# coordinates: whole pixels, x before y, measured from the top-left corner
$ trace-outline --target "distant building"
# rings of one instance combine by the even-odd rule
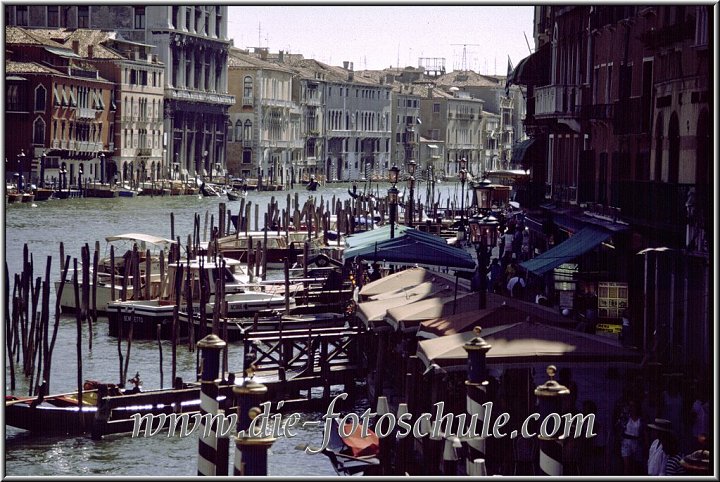
[[[274,63],[270,63],[235,49],[230,49],[229,72],[231,91],[239,101],[230,110],[228,149],[228,169],[232,175],[258,179],[260,184],[281,185],[289,185],[294,182],[293,175],[296,164],[302,159],[304,143],[301,134],[301,118],[299,105],[292,99],[293,85],[293,71]]]
[[[173,6],[145,5],[126,6],[113,4],[99,5],[33,5],[8,5],[5,10],[6,24],[34,28],[98,29],[116,33],[116,39],[156,46],[154,53],[165,67],[164,84],[164,127],[163,150],[165,158],[161,164],[166,171],[162,177],[225,176],[225,136],[228,119],[228,109],[235,101],[227,92],[227,51],[231,41],[227,37],[227,6],[199,5],[177,5]],[[144,60],[139,49],[135,60]]]

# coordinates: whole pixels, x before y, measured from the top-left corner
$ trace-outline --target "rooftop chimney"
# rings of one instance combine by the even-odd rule
[[[343,61],[343,68],[346,70],[348,70],[349,65],[349,61]]]
[[[283,50],[279,50],[278,59],[280,63],[283,63],[284,61],[284,52]]]
[[[74,53],[78,54],[79,50],[79,40],[73,40],[72,43],[72,49]]]
[[[94,58],[93,57],[93,45],[88,45],[87,50],[87,57],[90,59]]]

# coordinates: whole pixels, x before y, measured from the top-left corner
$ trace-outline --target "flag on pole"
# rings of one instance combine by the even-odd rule
[[[509,97],[509,90],[511,83],[510,79],[513,72],[513,67],[509,55],[508,56],[508,62],[507,71],[506,82],[505,87],[506,97]]]

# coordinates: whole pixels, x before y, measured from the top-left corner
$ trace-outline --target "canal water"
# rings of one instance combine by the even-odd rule
[[[241,202],[218,198],[185,196],[143,197],[134,198],[53,200],[28,204],[5,205],[5,256],[11,284],[15,273],[20,273],[25,242],[34,260],[34,278],[43,277],[48,255],[52,256],[51,281],[59,279],[59,244],[63,241],[66,255],[79,259],[82,246],[87,242],[93,251],[96,240],[100,242],[101,256],[105,255],[105,236],[134,232],[170,237],[170,213],[174,214],[176,235],[184,242],[191,233],[195,214],[201,217],[201,237],[206,211],[217,220],[219,202],[225,202],[230,213],[237,214]],[[113,435],[96,442],[87,437],[58,437],[36,436],[22,430],[5,426],[5,474],[12,476],[64,476],[87,475],[160,476],[191,476],[197,473],[197,434],[182,438],[157,435],[149,438],[132,438],[128,435]],[[319,446],[322,440],[322,425],[303,428],[300,422],[295,437],[279,438],[269,451],[268,476],[309,475],[336,475],[326,456],[305,454],[304,445]],[[117,339],[107,334],[107,319],[99,318],[93,334],[92,351],[88,350],[87,330],[83,335],[83,378],[116,384],[119,371]],[[63,315],[52,360],[51,394],[76,390],[77,382],[76,328],[74,315]],[[127,373],[130,378],[138,371],[146,389],[160,387],[160,363],[157,342],[136,340],[133,344]],[[317,192],[296,189],[301,206],[312,194],[317,200],[347,199],[349,184],[320,186]],[[181,345],[178,349],[177,372],[186,381],[195,379],[195,354]],[[281,210],[286,206],[287,191],[281,192],[250,192],[245,200],[260,205],[260,220],[272,196],[278,199]],[[448,199],[459,204],[459,187],[457,183],[439,184],[435,192],[444,207]],[[14,392],[9,391],[10,379],[5,354],[5,395],[27,396],[28,392],[27,380],[16,372],[17,386]],[[170,386],[171,350],[169,342],[162,342],[164,386]],[[241,347],[230,344],[229,368],[235,371],[242,362]],[[321,420],[322,412],[301,413],[302,420]],[[381,196],[386,192],[388,184],[373,184],[373,190],[379,189]],[[367,406],[367,400],[359,400],[356,409],[361,412]],[[50,307],[54,306],[54,284],[51,288]],[[416,188],[425,201],[425,187]],[[235,450],[231,446],[230,459]]]

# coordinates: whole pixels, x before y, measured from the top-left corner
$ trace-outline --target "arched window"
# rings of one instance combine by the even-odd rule
[[[244,129],[243,136],[245,140],[250,141],[252,138],[252,123],[249,119],[245,121],[244,125]]]
[[[46,105],[46,90],[44,86],[38,85],[35,90],[35,111],[45,111]]]
[[[658,116],[656,123],[655,136],[655,159],[654,176],[654,180],[658,182],[662,180],[663,148],[663,133],[664,131],[663,126],[664,120],[661,112]]]
[[[228,121],[226,128],[227,132],[227,141],[229,142],[233,142],[233,125],[231,121]]]
[[[235,140],[238,142],[242,141],[243,138],[242,133],[242,124],[240,120],[237,120],[235,124]]]
[[[668,133],[669,148],[668,167],[668,174],[667,183],[677,183],[679,179],[679,164],[680,144],[679,125],[677,113],[673,112],[670,118]]]
[[[248,98],[246,99],[251,100],[253,96],[253,81],[251,76],[246,76],[245,78],[244,76],[243,94],[243,98]]]
[[[33,124],[33,144],[38,144],[43,145],[45,140],[45,122],[41,117],[37,117]]]

